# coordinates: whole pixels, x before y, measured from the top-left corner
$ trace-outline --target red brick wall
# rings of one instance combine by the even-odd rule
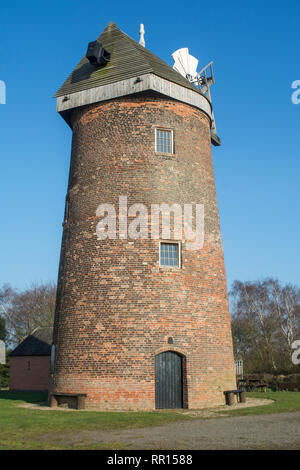
[[[19,357],[11,357],[10,362],[10,390],[20,390],[41,391],[48,390],[49,386],[50,358],[49,356],[25,356]]]
[[[192,409],[224,403],[223,390],[235,388],[231,332],[223,254],[215,189],[211,150],[209,120],[205,114],[191,106],[152,94],[144,94],[101,103],[74,111],[72,118],[73,136],[68,194],[69,204],[69,218],[64,227],[58,285],[58,294],[54,338],[56,345],[56,369],[52,388],[57,391],[88,393],[87,404],[105,409],[153,409],[155,404],[154,357],[160,352],[174,349],[186,357],[187,406]],[[143,203],[148,207],[154,203],[193,203],[204,204],[205,218],[205,245],[200,251],[187,251],[184,242],[182,246],[182,268],[177,270],[159,267],[159,240],[98,240],[96,234],[96,209],[100,203],[118,204],[119,195],[128,196],[128,204]],[[154,133],[157,127],[174,129],[175,155],[166,157],[155,153]],[[174,344],[168,345],[168,337],[173,337]]]

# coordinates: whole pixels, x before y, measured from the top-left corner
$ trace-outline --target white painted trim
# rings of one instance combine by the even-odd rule
[[[148,90],[152,90],[177,100],[194,106],[200,109],[209,116],[210,120],[212,117],[212,107],[208,99],[197,92],[152,74],[146,74],[140,76],[141,81],[137,81],[136,77],[105,85],[57,97],[57,111],[60,112],[95,103]]]

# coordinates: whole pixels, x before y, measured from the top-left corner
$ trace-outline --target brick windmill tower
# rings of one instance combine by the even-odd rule
[[[122,32],[114,23],[110,23],[95,43],[90,43],[86,54],[56,94],[58,111],[73,131],[72,149],[58,282],[58,291],[53,340],[53,373],[50,392],[68,402],[72,393],[87,394],[86,406],[107,409],[199,408],[224,403],[223,390],[236,388],[226,282],[210,143],[220,144],[214,132],[212,107],[209,97],[187,79],[144,47],[142,38],[139,44]],[[161,228],[167,214],[164,208],[158,215],[160,226],[153,229],[152,207],[161,208],[161,203],[170,206],[169,220],[173,228],[184,220],[183,210],[189,205],[204,207],[204,241],[197,249],[191,248],[185,235],[178,237]],[[136,223],[142,212],[146,224]],[[102,231],[104,219],[108,224]]]

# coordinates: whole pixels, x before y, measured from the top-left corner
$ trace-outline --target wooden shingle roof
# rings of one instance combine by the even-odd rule
[[[82,59],[55,95],[55,97],[64,96],[73,93],[113,83],[127,79],[150,73],[202,94],[198,89],[180,74],[167,64],[128,36],[123,32],[111,21],[97,40],[110,53],[110,61],[104,66],[96,66],[91,64],[86,57]]]

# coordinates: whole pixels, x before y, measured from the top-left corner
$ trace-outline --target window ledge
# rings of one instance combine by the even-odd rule
[[[156,157],[157,156],[166,157],[173,158],[171,157],[176,157],[176,153],[167,153],[159,152],[155,152]]]
[[[182,267],[180,266],[159,266],[159,270],[162,271],[178,271],[182,270]]]

